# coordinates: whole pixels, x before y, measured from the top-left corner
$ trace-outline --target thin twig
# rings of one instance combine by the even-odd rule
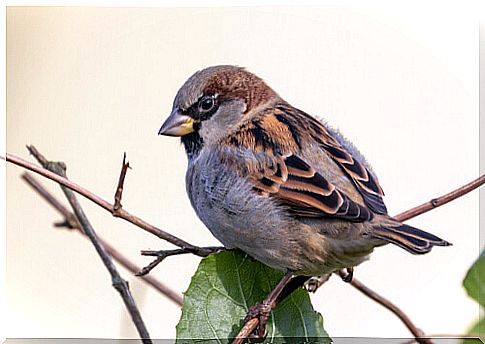
[[[124,186],[124,182],[128,168],[131,168],[128,161],[127,163],[126,160],[126,151],[123,156],[122,168],[121,170],[117,188],[114,199],[115,199],[115,202],[113,207],[113,211],[115,212],[120,211],[118,210],[122,208],[121,202],[122,194]]]
[[[141,250],[141,254],[145,256],[156,256],[157,258],[150,263],[150,264],[146,266],[140,271],[136,273],[136,276],[143,276],[147,274],[154,268],[159,264],[166,258],[170,256],[185,254],[189,253],[193,253],[192,251],[182,248],[180,249],[152,251],[154,250]],[[226,249],[223,247],[211,246],[209,247],[201,247],[205,250],[212,253],[220,252]]]
[[[20,177],[64,217],[64,221],[57,225],[59,227],[61,226],[77,230],[84,235],[82,228],[74,214],[65,207],[29,173],[25,173]],[[152,276],[142,276],[141,279],[179,306],[182,306],[183,301],[182,296]],[[100,243],[104,246],[106,250],[115,260],[132,273],[135,274],[142,269],[127,258],[102,238],[98,237]]]
[[[112,261],[111,257],[99,240],[96,234],[73,191],[65,187],[61,187],[71,206],[85,234],[90,240],[111,276],[112,284],[115,289],[119,292],[136,327],[142,342],[148,344],[152,343],[148,332],[128,286],[128,283],[121,277]],[[65,172],[66,168],[64,163],[47,162],[45,158],[35,151],[39,157],[39,161],[44,167],[57,174],[67,179]]]
[[[6,153],[5,160],[8,162],[12,163],[39,174],[60,184],[76,192],[90,200],[104,209],[110,212],[113,216],[121,218],[164,240],[169,242],[178,247],[186,249],[199,256],[204,257],[213,252],[204,250],[204,248],[193,245],[179,238],[156,227],[136,216],[131,214],[122,208],[114,212],[114,205],[113,205],[86,189],[73,182],[50,171],[42,167],[27,161],[10,153]],[[34,156],[38,157],[39,155],[35,147],[29,145],[29,149]]]
[[[355,278],[352,278],[350,284],[365,295],[383,306],[389,310],[397,316],[405,325],[408,329],[413,335],[418,343],[423,344],[432,344],[432,341],[428,338],[425,337],[425,333],[420,329],[416,327],[409,317],[398,307],[390,301],[371,289]],[[340,277],[345,278],[345,273],[341,270],[339,273]]]
[[[479,187],[485,183],[485,174],[467,184],[442,196],[435,198],[416,207],[410,209],[393,217],[399,221],[405,221],[429,211],[445,204],[462,196]]]
[[[150,256],[156,256],[157,258],[150,263],[150,264],[146,266],[140,271],[136,273],[136,276],[142,276],[146,275],[166,258],[170,256],[184,254],[188,253],[190,252],[184,249],[174,249],[176,250],[172,250],[150,251],[141,251],[142,256],[143,255]]]

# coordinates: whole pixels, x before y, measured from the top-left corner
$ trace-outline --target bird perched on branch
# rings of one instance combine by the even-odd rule
[[[192,205],[200,219],[227,249],[238,248],[267,265],[287,273],[263,302],[250,308],[246,320],[258,317],[259,325],[254,337],[263,338],[269,313],[286,288],[292,289],[308,276],[324,275],[345,269],[349,272],[343,280],[350,281],[352,277],[352,268],[366,260],[375,247],[392,243],[414,254],[425,254],[435,246],[449,246],[448,242],[432,234],[402,223],[388,215],[382,198],[384,194],[372,169],[360,152],[337,131],[286,102],[260,78],[242,68],[234,66],[213,66],[197,72],[186,81],[175,97],[171,114],[159,130],[160,135],[180,136],[188,157],[186,188]],[[294,275],[299,275],[297,283],[289,284]]]
[[[159,131],[161,135],[180,136],[188,157],[188,168],[186,174],[186,188],[192,205],[200,219],[226,248],[239,248],[266,265],[298,275],[320,275],[355,266],[366,260],[375,247],[392,243],[414,254],[425,254],[435,246],[449,246],[448,242],[432,234],[399,222],[388,215],[383,199],[384,194],[372,169],[360,152],[336,130],[286,102],[260,78],[242,68],[233,66],[213,66],[197,72],[186,81],[175,97],[172,112]]]

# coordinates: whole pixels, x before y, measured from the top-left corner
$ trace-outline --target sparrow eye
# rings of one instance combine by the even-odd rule
[[[211,95],[212,96],[206,96],[202,98],[199,102],[198,109],[199,107],[199,112],[204,113],[211,111],[214,108],[215,104],[215,97]]]

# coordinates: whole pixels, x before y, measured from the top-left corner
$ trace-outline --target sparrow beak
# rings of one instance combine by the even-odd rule
[[[174,110],[166,120],[163,124],[158,133],[159,135],[174,136],[183,136],[188,134],[194,131],[193,126],[193,120],[191,117],[184,115],[177,110]]]

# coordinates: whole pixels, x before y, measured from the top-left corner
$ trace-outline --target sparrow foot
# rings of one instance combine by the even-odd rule
[[[352,267],[344,269],[347,271],[341,270],[340,269],[339,274],[342,279],[344,282],[348,283],[352,282],[354,269]]]
[[[305,282],[304,286],[307,291],[313,293],[315,293],[319,287],[320,288],[325,282],[327,282],[331,276],[331,274],[327,274],[320,276],[312,277]]]

